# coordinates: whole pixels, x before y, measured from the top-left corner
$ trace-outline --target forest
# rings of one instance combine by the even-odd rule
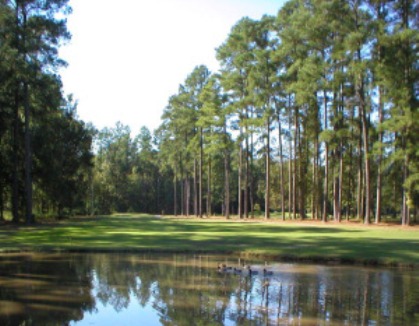
[[[100,130],[78,118],[76,99],[63,93],[59,70],[67,64],[58,56],[58,48],[72,38],[65,19],[72,12],[67,0],[0,0],[0,219],[31,223],[40,218],[108,214],[116,212],[137,212],[205,217],[215,215],[243,218],[312,219],[325,221],[359,220],[366,224],[391,220],[406,225],[419,222],[419,156],[418,3],[414,0],[290,0],[273,16],[264,15],[259,21],[244,17],[234,25],[224,41],[215,51],[221,68],[213,73],[204,65],[197,66],[181,83],[177,92],[170,97],[164,110],[160,127],[153,131],[144,126],[137,135],[121,123]]]

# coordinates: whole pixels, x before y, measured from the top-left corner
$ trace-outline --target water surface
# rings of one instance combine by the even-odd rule
[[[0,256],[0,325],[213,325],[419,325],[419,271],[382,268],[364,268],[356,266],[332,266],[301,264],[291,264],[202,255],[110,254],[9,254]],[[250,265],[257,275],[249,275],[243,264]],[[262,275],[265,267],[272,275]],[[231,267],[218,269],[219,264]],[[240,268],[242,272],[235,272],[233,267]]]

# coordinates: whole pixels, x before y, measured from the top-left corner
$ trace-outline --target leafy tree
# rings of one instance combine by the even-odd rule
[[[54,74],[55,69],[63,63],[58,57],[57,50],[62,40],[68,39],[70,35],[67,31],[65,18],[57,18],[63,17],[70,12],[68,0],[44,1],[36,0],[16,1],[2,1],[2,12],[13,13],[13,21],[9,14],[7,20],[10,24],[7,28],[7,34],[10,39],[10,51],[7,51],[8,63],[13,73],[8,82],[10,86],[10,94],[13,94],[12,117],[13,134],[12,163],[13,168],[12,175],[12,209],[14,222],[18,220],[19,170],[20,165],[19,154],[21,147],[19,138],[22,124],[19,112],[23,110],[24,150],[25,191],[26,223],[32,223],[32,148],[31,143],[32,121],[32,115],[36,107],[37,96],[41,93],[40,76]],[[5,6],[9,9],[4,10]]]
[[[89,176],[91,172],[93,156],[91,150],[94,130],[88,127],[81,121],[77,120],[77,106],[70,99],[63,109],[50,112],[33,127],[34,171],[34,179],[36,186],[34,193],[38,200],[39,210],[42,213],[48,212],[48,206],[57,211],[59,217],[63,216],[65,211],[73,214],[75,209],[82,214],[86,213],[89,184]]]

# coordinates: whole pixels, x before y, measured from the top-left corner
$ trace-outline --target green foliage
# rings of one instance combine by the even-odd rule
[[[0,162],[1,166],[0,181],[0,211],[12,211],[13,220],[17,222],[25,209],[27,223],[32,221],[32,202],[37,216],[48,214],[61,215],[65,212],[85,212],[87,181],[91,166],[91,148],[92,130],[76,117],[76,105],[69,99],[64,99],[62,93],[62,83],[56,71],[66,63],[58,56],[58,47],[71,38],[66,25],[66,17],[71,11],[67,0],[57,0],[49,1],[31,0],[29,1],[1,1],[0,6],[0,74],[1,78],[0,93]]]

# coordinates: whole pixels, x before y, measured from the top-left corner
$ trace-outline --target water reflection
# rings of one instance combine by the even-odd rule
[[[0,325],[121,325],[126,324],[159,325],[316,325],[354,324],[407,325],[419,324],[419,277],[417,271],[365,268],[342,266],[332,266],[268,263],[268,275],[263,275],[264,262],[248,261],[227,257],[179,255],[113,254],[35,254],[14,255],[0,255]],[[249,264],[258,275],[250,275],[242,264]]]

